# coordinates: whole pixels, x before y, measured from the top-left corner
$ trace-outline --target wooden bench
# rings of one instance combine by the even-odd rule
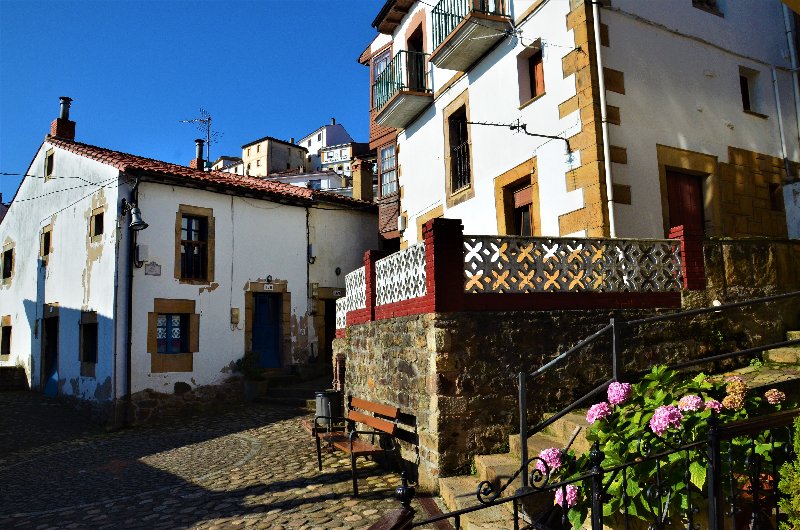
[[[348,413],[346,418],[323,416],[316,416],[311,433],[315,435],[319,470],[322,471],[322,459],[321,452],[323,443],[349,454],[351,459],[351,468],[354,496],[358,496],[358,489],[356,465],[356,457],[361,456],[369,456],[393,451],[395,447],[395,438],[399,408],[351,397],[348,404]],[[374,430],[356,430],[356,424],[363,424]],[[381,438],[389,440],[389,446],[385,448],[380,445]],[[370,435],[373,440],[367,441],[358,435]],[[347,425],[346,431],[342,427],[343,423]]]

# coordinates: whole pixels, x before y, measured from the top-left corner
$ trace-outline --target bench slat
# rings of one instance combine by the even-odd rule
[[[382,419],[373,417],[354,410],[350,410],[347,419],[367,425],[375,429],[386,433],[390,435],[394,436],[397,428],[396,424]]]
[[[343,452],[350,453],[350,441],[349,437],[340,433],[320,433],[319,436],[324,442],[329,442],[335,447]],[[383,449],[370,443],[358,438],[353,441],[353,454],[359,455],[372,454],[383,452]]]
[[[378,414],[393,419],[397,419],[399,414],[399,410],[397,407],[376,403],[353,397],[352,396],[350,403],[351,407]]]

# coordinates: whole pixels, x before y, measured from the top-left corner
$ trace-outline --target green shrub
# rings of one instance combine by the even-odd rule
[[[800,528],[800,416],[794,421],[794,451],[795,457],[794,461],[787,462],[780,468],[780,475],[779,490],[784,497],[780,502],[781,511],[788,517],[788,524],[781,523],[781,529],[793,529]]]

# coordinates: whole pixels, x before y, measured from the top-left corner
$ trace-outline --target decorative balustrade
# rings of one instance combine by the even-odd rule
[[[440,0],[432,11],[433,39],[433,49],[437,48],[469,14],[474,12],[502,16],[508,16],[505,0]]]
[[[378,306],[424,296],[426,292],[425,247],[424,243],[420,243],[391,255],[376,262],[376,305]]]
[[[401,50],[393,58],[378,76],[373,85],[374,108],[379,112],[398,92],[405,91],[423,92],[427,93],[431,92],[431,86],[428,80],[427,54],[420,52]]]
[[[346,296],[336,299],[336,329],[346,329],[346,317],[348,310],[348,301]]]
[[[571,239],[482,236],[464,236],[464,258],[465,292],[470,293],[514,293],[590,291],[612,292],[680,291],[683,285],[680,240]]]
[[[365,267],[361,267],[346,275],[345,279],[346,293],[346,297],[348,301],[348,310],[362,309],[366,307],[366,290]]]

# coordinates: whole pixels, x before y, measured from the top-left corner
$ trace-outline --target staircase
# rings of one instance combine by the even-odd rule
[[[296,376],[292,375],[273,375],[268,377],[268,389],[265,395],[257,399],[256,402],[278,406],[315,410],[315,392],[329,388],[331,383],[329,376],[302,381]]]
[[[0,368],[0,391],[22,391],[29,390],[28,381],[24,368],[17,366],[4,366]]]
[[[479,455],[474,458],[476,475],[448,477],[439,479],[440,496],[445,506],[443,511],[453,511],[478,505],[476,493],[479,482],[489,480],[497,487],[502,486],[520,467],[521,436],[512,434],[509,438],[509,452],[503,454]],[[777,388],[786,393],[788,399],[800,401],[800,344],[764,351],[762,363],[754,363],[750,366],[714,376],[720,378],[737,375],[745,379],[749,387],[760,394],[770,388]],[[585,410],[578,410],[569,414],[527,439],[528,457],[538,456],[541,450],[551,447],[564,448],[576,432],[571,448],[579,455],[589,450],[591,444],[585,438],[586,427]],[[462,515],[461,528],[468,530],[500,530],[513,528],[513,503],[509,503]],[[552,494],[533,495],[531,502],[526,504],[526,511],[535,516],[553,504]],[[522,478],[518,477],[504,492],[503,496],[513,495],[522,484]],[[788,331],[787,340],[800,339],[800,331]]]

